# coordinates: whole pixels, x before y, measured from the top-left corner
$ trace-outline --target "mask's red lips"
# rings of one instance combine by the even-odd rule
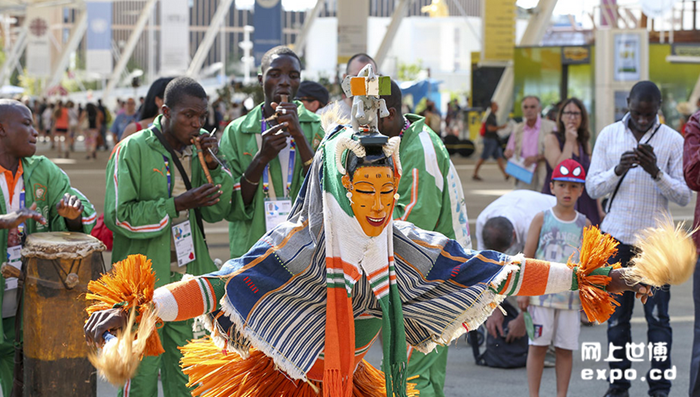
[[[366,218],[369,224],[373,226],[378,227],[383,225],[386,218],[387,217],[376,218],[367,216]]]

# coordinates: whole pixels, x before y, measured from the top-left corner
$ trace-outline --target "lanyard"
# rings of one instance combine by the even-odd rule
[[[289,153],[288,170],[286,188],[286,196],[289,197],[291,196],[291,187],[293,178],[295,162],[295,144],[294,140],[292,140]],[[269,185],[270,187],[269,165],[266,165],[263,174],[263,190],[266,196],[269,196]],[[261,133],[267,130],[267,124],[265,120],[263,120],[261,126]]]
[[[191,190],[192,188],[190,180],[178,158],[174,151],[162,134],[159,129],[154,125],[149,129],[156,137],[163,146],[170,154],[172,158],[172,161],[178,170],[187,190]],[[203,239],[206,243],[206,239],[200,208],[194,208],[193,211],[194,211],[198,227],[202,234]],[[166,161],[166,171],[170,176],[169,168],[168,170],[169,164],[167,158],[163,156]],[[168,184],[171,185],[171,178],[168,176]],[[171,196],[170,189],[167,195]]]
[[[20,209],[25,208],[25,191],[24,184],[22,181],[23,185],[19,195],[19,205]],[[18,231],[21,237],[23,235],[25,228],[25,224],[24,222],[19,225],[18,226]]]
[[[169,160],[164,154],[163,157],[165,165],[168,192],[169,198],[171,195],[172,182],[171,177],[171,172],[169,164]]]
[[[407,118],[405,118],[405,122],[399,135],[400,138],[403,138],[404,133],[410,128],[411,124]]]

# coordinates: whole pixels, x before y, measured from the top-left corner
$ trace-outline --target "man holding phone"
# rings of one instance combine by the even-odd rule
[[[654,82],[642,81],[634,85],[627,100],[629,112],[619,121],[604,128],[597,138],[585,187],[593,199],[611,194],[606,207],[607,215],[601,224],[601,230],[615,237],[620,243],[616,256],[609,259],[609,263],[620,262],[625,268],[637,251],[636,232],[648,227],[653,227],[665,217],[670,217],[668,206],[669,199],[683,207],[689,203],[692,194],[683,177],[682,161],[683,139],[676,131],[665,125],[661,124],[657,115],[661,104],[661,94]],[[668,350],[667,361],[651,360],[651,368],[663,371],[671,367],[671,355],[672,333],[668,313],[670,289],[666,287],[655,291],[644,306],[649,342],[656,344],[664,344]],[[610,368],[624,371],[632,366],[625,352],[625,345],[632,342],[630,321],[634,304],[634,296],[626,293],[617,299],[620,304],[608,322],[608,342],[616,348],[613,356],[620,361],[609,361]],[[649,396],[666,397],[670,392],[671,380],[663,377],[657,380],[648,376]],[[630,381],[626,379],[612,381],[605,397],[629,397]]]

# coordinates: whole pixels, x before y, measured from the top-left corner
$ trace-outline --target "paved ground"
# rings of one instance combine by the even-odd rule
[[[470,348],[462,337],[450,350],[445,394],[449,397],[466,396],[527,396],[526,369],[501,370],[475,366]],[[674,343],[671,356],[672,362],[677,368],[677,378],[674,382],[671,396],[687,396],[689,366],[693,327],[692,283],[688,282],[683,285],[674,288],[670,312],[674,335]],[[99,212],[103,212],[105,185],[105,167],[109,152],[99,152],[97,160],[86,160],[83,152],[71,153],[71,159],[56,159],[56,153],[49,151],[47,144],[39,144],[39,153],[47,155],[66,171],[71,178],[72,184],[89,197]],[[471,178],[474,167],[474,159],[466,159],[455,156],[453,160],[462,180],[472,229],[477,216],[491,201],[512,189],[512,183],[505,182],[494,163],[485,164],[481,173],[484,182],[474,182]],[[581,371],[585,369],[602,369],[608,366],[603,362],[582,362],[580,352],[575,352],[574,357],[574,366],[569,395],[576,397],[602,396],[608,385],[602,381],[587,381],[581,379]],[[225,222],[214,224],[207,224],[206,228],[211,253],[214,258],[228,259],[228,247],[227,226]],[[582,328],[580,342],[600,342],[604,347],[606,343],[605,325]],[[638,304],[635,311],[633,339],[638,342],[646,341],[642,306]],[[555,368],[545,369],[541,396],[555,396]],[[672,204],[672,212],[675,220],[692,220],[695,198],[685,209]],[[631,396],[645,396],[647,390],[645,382],[636,379],[631,390]],[[98,397],[116,396],[116,390],[104,381],[99,383]],[[368,360],[375,365],[379,365],[382,350],[376,344],[368,353]],[[649,364],[647,359],[634,367],[639,373],[638,378],[644,376]],[[105,256],[105,262],[109,262],[109,256]],[[603,357],[607,354],[604,348]]]

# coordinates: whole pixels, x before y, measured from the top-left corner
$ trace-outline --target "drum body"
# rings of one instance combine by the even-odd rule
[[[62,232],[29,234],[22,250],[23,265],[25,270],[23,313],[24,359],[24,396],[96,396],[96,372],[86,357],[88,352],[82,329],[87,318],[84,302],[88,281],[97,279],[104,270],[101,251],[106,248],[98,239],[82,233]]]

